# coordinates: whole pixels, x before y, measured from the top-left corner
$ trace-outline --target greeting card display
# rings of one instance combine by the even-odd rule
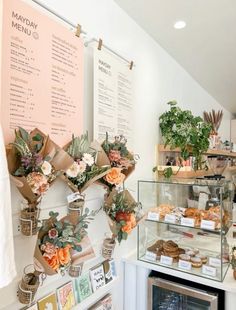
[[[78,278],[75,280],[76,290],[78,298],[78,302],[82,302],[85,299],[89,297],[92,293],[92,289],[91,285],[89,272],[88,272],[84,274],[83,274]]]
[[[75,304],[75,300],[73,286],[72,282],[70,281],[61,287],[57,289],[58,304],[59,310],[71,310],[71,309]]]
[[[92,285],[92,287],[94,292],[100,288],[101,287],[105,285],[105,277],[103,267],[103,265],[99,265],[90,270],[90,277]]]
[[[38,301],[38,310],[55,310],[59,309],[57,307],[57,303],[56,294],[54,293],[51,294]]]
[[[100,300],[94,305],[87,310],[111,310],[113,309],[112,300],[112,295],[110,294],[108,294]]]
[[[106,284],[112,281],[116,276],[116,269],[115,262],[112,258],[112,260],[107,260],[103,262],[103,267],[104,271],[105,279]]]

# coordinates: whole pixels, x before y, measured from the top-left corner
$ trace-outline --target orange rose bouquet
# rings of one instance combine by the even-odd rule
[[[113,238],[118,240],[119,244],[122,240],[126,240],[131,231],[137,226],[140,221],[144,216],[141,210],[141,205],[134,200],[130,193],[126,190],[119,192],[114,189],[112,191],[105,201],[103,208],[107,215],[110,228],[113,234]]]
[[[49,212],[50,218],[42,221],[42,226],[39,231],[38,237],[38,241],[35,250],[35,264],[38,271],[44,272],[49,275],[52,275],[67,270],[72,262],[72,257],[75,252],[82,252],[82,241],[87,234],[87,231],[89,220],[91,220],[95,214],[94,212],[89,213],[89,209],[87,207],[83,215],[75,219],[69,216],[68,216],[60,220],[57,219],[59,213]]]
[[[126,145],[127,141],[123,135],[116,136],[113,142],[110,142],[109,139],[107,132],[105,141],[101,145],[107,156],[110,162],[112,168],[100,181],[111,190],[116,186],[121,185],[125,180],[133,171],[135,168],[136,160],[134,155],[128,150]]]

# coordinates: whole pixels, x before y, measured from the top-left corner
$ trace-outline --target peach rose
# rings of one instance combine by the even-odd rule
[[[33,192],[34,193],[38,195],[41,195],[45,193],[49,188],[48,180],[46,176],[41,173],[37,172],[33,172],[29,174],[28,174],[27,178],[26,176],[27,181]]]
[[[125,223],[127,224],[121,228],[122,231],[128,233],[128,234],[131,233],[132,229],[132,226],[130,222],[127,222],[129,223]]]
[[[57,270],[59,269],[59,262],[58,255],[56,254],[52,256],[47,254],[48,253],[44,253],[43,256],[44,258],[52,269]]]
[[[119,168],[112,168],[110,171],[104,178],[107,182],[113,185],[118,185],[122,183],[123,183],[123,182],[125,178],[125,176],[122,172],[121,174],[121,169]]]
[[[68,245],[64,248],[62,248],[58,249],[58,257],[60,264],[64,266],[65,265],[67,265],[70,261],[71,258],[70,251],[71,246],[69,245]]]
[[[120,229],[124,232],[127,232],[129,234],[132,230],[135,226],[136,228],[136,222],[135,215],[132,213],[128,213],[130,214],[127,214],[128,219],[126,219],[126,225],[121,228],[123,229]]]

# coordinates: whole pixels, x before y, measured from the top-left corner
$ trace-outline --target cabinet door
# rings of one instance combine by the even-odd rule
[[[148,289],[148,310],[211,310],[217,310],[218,297],[216,295],[190,287],[158,278],[149,278]]]

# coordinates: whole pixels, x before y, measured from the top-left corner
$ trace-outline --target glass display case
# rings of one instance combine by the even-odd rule
[[[138,181],[138,198],[146,214],[146,219],[140,223],[138,230],[138,259],[171,268],[219,281],[223,281],[225,275],[229,265],[229,246],[227,240],[227,235],[232,223],[232,212],[234,189],[232,182],[224,179],[218,180],[209,180],[205,179],[193,180],[180,180],[142,181]]]

